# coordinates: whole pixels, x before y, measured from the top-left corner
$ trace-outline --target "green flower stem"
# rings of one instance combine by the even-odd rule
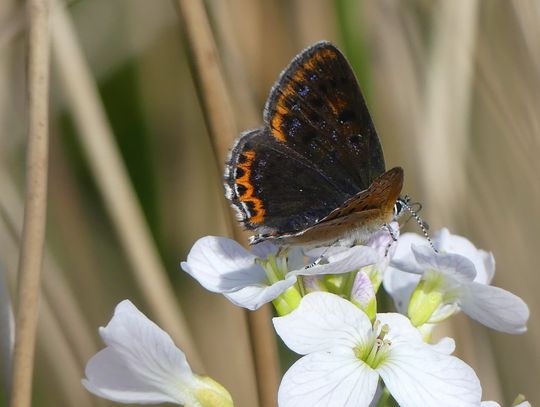
[[[344,298],[350,299],[351,297],[352,290],[356,276],[358,272],[358,270],[349,273],[345,276],[344,280],[344,284],[342,288],[342,294],[346,297]]]
[[[294,286],[289,288],[282,294],[272,301],[275,308],[279,316],[283,316],[288,314],[298,307],[299,304],[302,297],[300,293],[297,288]]]
[[[384,387],[383,390],[382,394],[378,402],[377,403],[376,407],[387,407],[389,401],[391,396],[390,393],[386,387]]]
[[[306,294],[305,286],[304,285],[303,281],[303,277],[299,275],[297,278],[297,282],[296,284],[301,297],[305,296]]]
[[[343,287],[345,283],[346,276],[342,274],[331,274],[329,275],[324,275],[323,280],[325,285],[328,289],[328,291],[337,295],[341,295],[343,292]]]

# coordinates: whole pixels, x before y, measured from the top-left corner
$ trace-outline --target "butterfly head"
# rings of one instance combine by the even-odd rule
[[[407,195],[403,197],[399,197],[396,201],[394,208],[394,220],[397,221],[405,212],[409,212],[411,215],[411,217],[415,219],[432,249],[437,252],[430,237],[428,233],[429,225],[417,214],[421,211],[422,207],[421,203],[417,202],[411,202],[411,198]],[[409,217],[405,223],[410,219]]]

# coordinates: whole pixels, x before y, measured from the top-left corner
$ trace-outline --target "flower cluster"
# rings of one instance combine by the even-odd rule
[[[281,248],[263,242],[247,250],[233,240],[208,236],[197,241],[180,267],[207,289],[224,295],[235,305],[254,310],[269,302],[273,304],[278,316],[273,319],[275,330],[287,347],[301,356],[284,375],[278,393],[279,407],[310,406],[382,406],[398,404],[402,406],[498,406],[494,401],[482,401],[481,383],[472,368],[452,354],[455,346],[452,338],[444,338],[433,345],[431,335],[438,324],[460,311],[486,326],[503,332],[516,334],[525,332],[529,313],[526,304],[516,295],[490,284],[495,272],[495,262],[492,254],[476,248],[471,242],[444,229],[435,234],[432,247],[422,236],[408,233],[399,237],[399,227],[395,222],[374,235],[368,242],[350,247],[325,247],[309,250],[297,247]],[[183,354],[163,331],[149,321],[128,301],[119,305],[111,322],[100,332],[108,347],[96,355],[88,364],[84,384],[92,393],[121,402],[174,402],[188,406],[228,406],[233,404],[226,390],[213,380],[193,374]],[[393,298],[396,312],[381,312],[376,295],[382,289]],[[151,342],[155,342],[151,352],[143,347]],[[134,329],[128,325],[132,322],[139,327]],[[519,406],[530,405],[524,401]]]

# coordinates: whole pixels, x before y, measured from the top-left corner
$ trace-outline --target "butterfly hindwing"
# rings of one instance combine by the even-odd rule
[[[352,69],[342,53],[330,43],[320,42],[300,53],[282,74],[272,90],[265,109],[265,124],[269,127],[274,138],[305,157],[331,177],[343,192],[351,196],[361,190],[367,189],[373,180],[385,171],[383,154],[376,132]]]
[[[384,224],[392,221],[394,205],[401,191],[403,182],[403,168],[395,167],[375,179],[369,188],[360,192],[335,209],[328,215],[312,226],[296,233],[285,234],[281,233],[270,233],[253,237],[252,242],[269,239],[274,241],[285,240],[290,243],[300,244],[308,246],[316,242],[320,244],[330,245],[340,240],[345,241],[351,244],[357,241],[366,240],[372,233],[377,231]]]
[[[327,216],[321,220],[321,223],[338,218],[343,218],[351,214],[376,209],[388,216],[393,212],[393,208],[401,192],[403,184],[403,169],[400,167],[394,167],[375,179],[371,184],[368,189],[362,191],[346,201],[339,207],[335,209]]]
[[[232,203],[245,227],[267,232],[278,231],[294,232],[313,225],[350,197],[340,192],[329,178],[314,165],[287,146],[275,140],[268,129],[263,128],[246,132],[238,140],[232,150],[225,172],[225,186],[228,198]]]

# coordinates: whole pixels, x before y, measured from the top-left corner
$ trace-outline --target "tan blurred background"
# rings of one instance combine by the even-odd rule
[[[444,226],[471,239],[478,247],[493,251],[497,262],[496,284],[521,296],[532,310],[528,333],[519,337],[491,332],[459,315],[443,332],[456,337],[458,354],[476,369],[484,388],[485,397],[509,405],[518,393],[524,393],[534,406],[540,399],[540,314],[538,265],[540,178],[540,2],[533,0],[408,0],[303,0],[279,1],[247,0],[206,0],[206,6],[230,94],[237,131],[260,125],[263,102],[278,74],[298,51],[319,39],[333,40],[350,59],[366,96],[385,151],[387,166],[403,165],[406,176],[405,192],[424,204],[423,214],[434,231]],[[85,89],[66,85],[71,61],[66,38],[80,47],[98,94],[103,116],[127,171],[179,310],[184,314],[206,372],[230,388],[240,407],[257,405],[252,355],[245,314],[219,296],[208,293],[179,270],[179,264],[198,236],[226,234],[226,223],[220,200],[222,191],[196,83],[184,33],[174,2],[167,0],[81,0],[68,2],[65,10],[52,9],[51,151],[47,245],[36,364],[34,406],[98,406],[113,405],[88,395],[80,385],[86,360],[102,346],[96,328],[107,323],[117,302],[128,297],[153,320],[167,317],[153,314],[125,247],[114,216],[91,161],[101,159],[87,149],[74,101]],[[26,131],[25,36],[26,22],[21,1],[1,0],[0,11],[0,265],[14,289],[22,209]],[[53,26],[67,19],[75,30],[59,35]]]

